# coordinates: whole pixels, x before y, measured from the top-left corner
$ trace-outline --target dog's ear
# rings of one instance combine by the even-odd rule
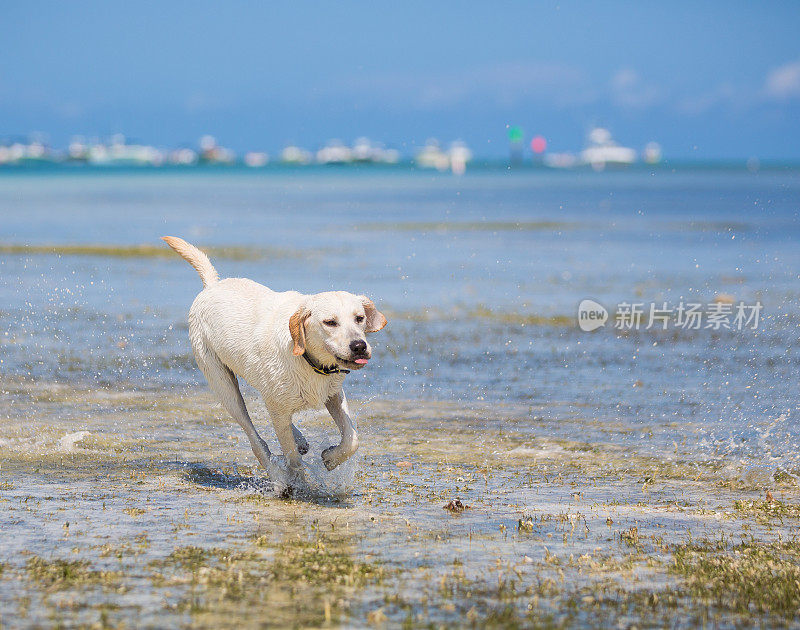
[[[365,332],[369,333],[378,331],[387,325],[387,319],[381,312],[377,310],[373,302],[368,298],[362,295],[362,302],[365,310],[366,322]]]
[[[304,354],[306,345],[305,324],[311,313],[305,306],[301,306],[289,319],[289,329],[291,337],[294,343],[293,352],[294,356],[300,356]]]

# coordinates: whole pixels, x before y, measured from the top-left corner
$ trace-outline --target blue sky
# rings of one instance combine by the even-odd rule
[[[73,134],[102,137],[119,131],[137,140],[160,145],[195,144],[202,133],[211,133],[231,148],[278,151],[288,141],[314,148],[334,137],[348,142],[363,134],[409,153],[431,135],[443,141],[464,138],[479,156],[506,156],[506,125],[522,125],[527,135],[544,134],[552,150],[578,150],[592,124],[608,125],[619,142],[639,148],[652,139],[661,143],[668,158],[800,158],[800,2],[772,3],[738,2],[463,2],[337,3],[203,2],[45,2],[4,0],[1,15],[3,51],[0,55],[0,138],[37,131],[46,134],[54,145],[63,146]]]

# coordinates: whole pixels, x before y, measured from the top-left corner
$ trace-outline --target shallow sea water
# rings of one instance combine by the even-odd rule
[[[280,170],[0,172],[0,481],[0,621],[9,626],[395,626],[691,625],[707,620],[723,625],[790,623],[800,603],[800,589],[762,600],[752,593],[740,596],[724,572],[695,589],[701,561],[728,562],[741,540],[791,566],[796,536],[800,461],[798,325],[800,321],[800,171],[667,170],[602,173],[474,171],[461,178],[404,170]],[[163,234],[176,234],[208,249],[221,275],[249,277],[278,290],[322,291],[334,288],[369,294],[389,317],[388,327],[372,337],[375,357],[367,369],[348,376],[345,385],[363,435],[358,456],[331,474],[323,469],[318,454],[338,437],[331,419],[312,411],[299,418],[313,448],[305,458],[310,489],[281,499],[252,456],[244,436],[209,394],[191,356],[185,315],[201,284],[193,270],[157,240]],[[711,302],[721,294],[764,305],[758,330],[615,330],[611,322],[592,334],[577,328],[577,305],[588,297],[612,310],[620,302]],[[245,387],[245,397],[262,435],[278,448],[257,393]],[[470,508],[454,513],[443,506],[457,499]]]

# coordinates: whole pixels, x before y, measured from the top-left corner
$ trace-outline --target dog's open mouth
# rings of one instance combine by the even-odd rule
[[[360,357],[353,359],[347,359],[334,355],[338,364],[342,367],[349,369],[360,369],[364,367],[368,364],[369,359],[365,357]]]

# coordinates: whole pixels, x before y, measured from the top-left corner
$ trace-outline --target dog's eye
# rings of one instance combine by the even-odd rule
[[[324,319],[323,324],[330,327],[334,327],[338,326],[338,322],[334,319],[328,319],[330,320],[325,320]]]
[[[355,318],[355,322],[357,323],[361,323],[364,321],[365,317],[362,315],[357,315]]]

